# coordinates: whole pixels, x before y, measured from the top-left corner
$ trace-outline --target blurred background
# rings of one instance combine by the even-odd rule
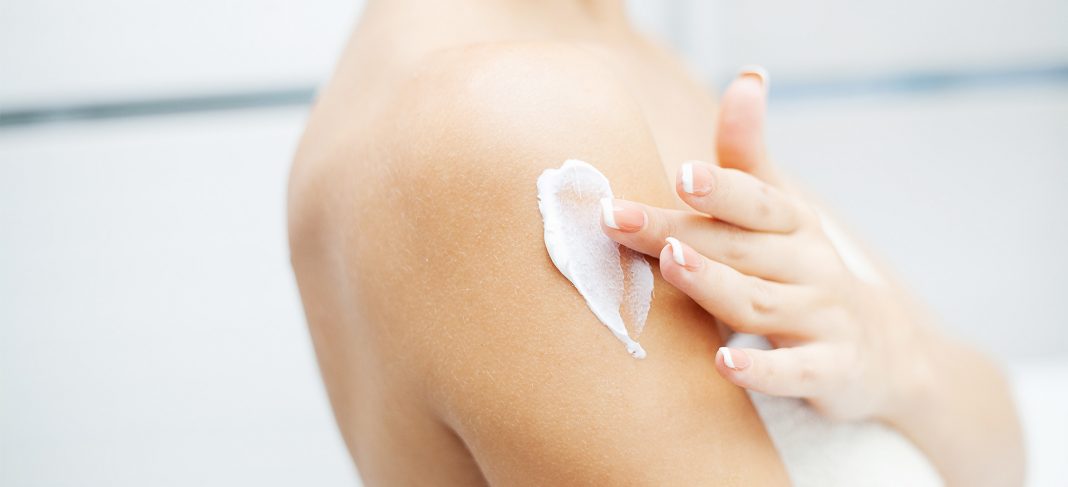
[[[336,430],[320,380],[288,262],[284,205],[288,165],[316,88],[326,79],[362,3],[348,1],[242,0],[167,2],[156,0],[0,0],[0,486],[358,485],[358,478]],[[719,90],[741,64],[759,63],[771,70],[770,143],[780,162],[824,197],[887,257],[944,316],[950,328],[1000,357],[1013,377],[1028,432],[1031,485],[1063,485],[1068,474],[1068,238],[1068,3],[1063,0],[746,1],[630,1],[635,22],[681,52],[712,90]]]

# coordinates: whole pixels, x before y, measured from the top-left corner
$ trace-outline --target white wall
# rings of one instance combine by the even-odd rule
[[[62,0],[37,0],[0,3],[0,107],[12,108],[106,100],[314,86],[327,76],[362,2],[357,0],[240,0],[169,2],[158,0],[104,0],[93,2]],[[760,63],[769,68],[778,82],[874,77],[903,72],[981,70],[1068,64],[1068,3],[1061,0],[990,0],[978,3],[959,0],[885,2],[845,0],[788,1],[784,0],[628,0],[637,22],[685,54],[704,77],[719,82],[741,64]]]
[[[703,75],[721,81],[742,64],[759,63],[768,68],[778,82],[809,82],[833,79],[870,79],[903,73],[922,72],[948,73],[1065,65],[1068,60],[1068,3],[1060,0],[990,0],[979,2],[960,0],[923,1],[819,0],[801,2],[785,0],[674,0],[679,9],[673,24],[652,27],[682,50]]]
[[[0,485],[13,487],[78,486],[133,486],[353,485],[355,475],[326,401],[288,259],[284,203],[289,161],[304,120],[303,107],[0,130]]]
[[[1026,357],[1068,356],[1068,262],[1063,250],[1068,247],[1068,183],[1068,83],[1057,85],[965,89],[952,92],[914,93],[772,101],[767,139],[777,162],[810,187],[875,246],[942,317],[953,334],[971,340],[1009,363]]]
[[[784,0],[721,1],[722,13],[727,21],[720,24],[728,41],[727,59],[734,64],[754,62],[764,64],[781,79],[819,80],[831,77],[866,77],[919,70],[951,71],[1068,63],[1068,3],[1061,0],[986,0],[979,2],[963,0],[941,0],[937,1],[813,0],[801,2]]]
[[[103,0],[82,2],[67,0],[8,0],[0,3],[0,109],[32,106],[133,99],[152,97],[314,86],[329,74],[362,2],[347,0],[195,0],[178,2],[159,0]]]

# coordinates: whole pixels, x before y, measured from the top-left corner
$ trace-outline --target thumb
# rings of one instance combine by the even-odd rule
[[[728,87],[722,96],[716,138],[717,156],[720,166],[745,171],[769,183],[778,184],[778,177],[767,157],[764,139],[764,131],[766,114],[768,77],[767,72],[760,66],[747,66],[742,68],[738,76]]]

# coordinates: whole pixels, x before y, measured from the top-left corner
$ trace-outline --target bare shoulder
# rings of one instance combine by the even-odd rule
[[[394,104],[387,112],[391,122],[386,125],[392,138],[391,146],[405,154],[422,146],[434,147],[436,154],[464,156],[490,154],[499,159],[498,164],[527,165],[535,158],[553,157],[555,153],[577,157],[593,143],[609,143],[655,147],[639,106],[616,75],[600,61],[591,48],[560,43],[524,43],[480,45],[443,51],[429,57],[397,91]],[[466,157],[457,162],[471,161],[477,164],[479,157]],[[417,152],[412,156],[421,157],[425,153]]]
[[[535,184],[541,172],[574,158],[588,161],[608,177],[617,195],[662,206],[672,205],[673,194],[640,108],[618,79],[583,48],[563,45],[493,45],[439,53],[401,86],[373,132],[374,164],[351,163],[360,169],[338,172],[329,184],[344,188],[328,203],[344,238],[339,260],[349,278],[344,286],[365,329],[355,343],[331,342],[330,347],[352,346],[378,358],[375,370],[416,392],[405,397],[425,403],[432,414],[460,438],[491,485],[619,484],[624,485],[780,483],[786,479],[773,447],[744,392],[726,383],[714,371],[714,352],[720,340],[708,315],[656,275],[653,305],[642,340],[650,357],[634,360],[592,314],[577,291],[554,267],[545,250]]]
[[[399,198],[396,185],[417,183],[425,190],[451,191],[456,205],[480,196],[461,189],[461,185],[493,180],[502,193],[517,189],[509,183],[526,184],[541,170],[570,158],[593,159],[615,152],[624,153],[639,150],[650,167],[659,162],[654,141],[637,102],[614,73],[599,61],[592,48],[572,44],[539,42],[482,44],[436,51],[398,77],[396,85],[370,96],[376,100],[351,105],[365,121],[350,127],[344,117],[331,116],[329,121],[320,123],[314,113],[290,178],[291,231],[301,232],[305,222],[327,211],[312,201],[329,194],[358,210],[387,203],[400,211],[421,201],[415,197]],[[663,175],[654,174],[654,184],[670,187]],[[599,167],[615,161],[601,160]],[[329,99],[320,104],[337,104]]]

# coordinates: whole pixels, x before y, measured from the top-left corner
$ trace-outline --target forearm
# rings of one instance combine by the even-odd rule
[[[916,366],[907,403],[886,420],[912,440],[932,461],[949,486],[1014,486],[1023,484],[1024,468],[1024,455],[1021,430],[1008,382],[992,360],[975,350],[945,337],[933,336],[913,356]]]

